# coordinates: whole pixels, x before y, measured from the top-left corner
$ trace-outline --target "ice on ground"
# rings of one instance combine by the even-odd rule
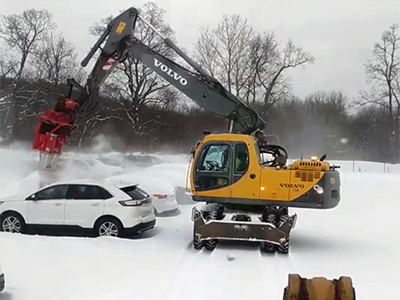
[[[305,277],[324,276],[332,279],[343,275],[352,276],[358,299],[369,300],[383,299],[388,300],[397,300],[400,241],[398,233],[399,223],[397,214],[400,208],[400,176],[376,171],[372,173],[346,171],[342,172],[342,203],[336,209],[324,211],[305,209],[293,209],[298,215],[297,224],[291,235],[291,248],[289,256],[261,254],[256,244],[227,242],[219,244],[213,253],[194,250],[191,244],[192,235],[191,206],[181,206],[181,215],[157,219],[156,229],[145,233],[141,238],[127,239],[101,238],[51,237],[0,233],[0,249],[2,266],[6,276],[6,289],[1,296],[8,300],[42,300],[46,299],[69,300],[84,300],[179,299],[194,300],[281,299],[289,273],[297,273]],[[11,183],[14,178],[10,170],[9,181],[2,181],[5,194],[8,189],[23,188],[20,183]]]

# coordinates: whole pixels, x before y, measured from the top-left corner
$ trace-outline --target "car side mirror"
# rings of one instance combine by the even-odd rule
[[[30,196],[26,199],[29,200],[34,201],[38,200],[36,196],[36,194],[34,194]]]

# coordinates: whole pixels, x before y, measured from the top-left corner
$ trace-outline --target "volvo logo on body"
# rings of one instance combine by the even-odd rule
[[[281,188],[282,187],[289,188],[299,188],[301,189],[305,187],[305,185],[303,184],[292,184],[284,183],[280,183]]]
[[[177,73],[161,62],[155,58],[154,59],[154,63],[155,67],[162,69],[160,70],[167,74],[175,80],[179,82],[180,84],[185,86],[188,83],[187,80]]]

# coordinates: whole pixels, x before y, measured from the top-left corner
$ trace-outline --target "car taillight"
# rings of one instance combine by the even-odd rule
[[[141,206],[144,202],[145,204],[146,199],[142,200],[133,200],[117,201],[123,206]]]
[[[166,199],[167,197],[167,195],[155,194],[153,194],[154,197],[160,199]]]

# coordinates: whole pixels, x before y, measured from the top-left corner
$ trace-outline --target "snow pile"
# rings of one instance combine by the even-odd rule
[[[9,199],[23,195],[32,190],[38,187],[38,178],[36,173],[35,175],[35,167],[37,163],[34,159],[31,154],[26,151],[15,149],[0,149],[0,199]]]
[[[186,187],[186,176],[188,167],[188,163],[161,163],[163,164],[158,164],[148,167],[141,167],[129,168],[122,174],[114,176],[109,176],[106,180],[117,182],[130,184],[135,183],[148,192],[152,194],[174,194],[175,187]]]
[[[108,181],[113,182],[120,185],[125,185],[138,184],[140,188],[144,190],[150,194],[154,194],[173,195],[174,193],[174,186],[167,180],[163,178],[158,176],[154,176],[150,173],[148,173],[144,172],[135,172],[127,173],[122,175],[112,176],[106,179]]]
[[[170,182],[175,186],[180,186],[185,187],[186,185],[186,178],[188,170],[188,163],[163,163],[165,164],[160,164],[149,167],[146,171],[152,174],[157,174],[158,177],[160,177],[164,178]]]
[[[191,156],[187,154],[166,155],[160,154],[158,154],[154,156],[156,156],[161,159],[164,163],[185,163],[187,164],[190,160]]]

